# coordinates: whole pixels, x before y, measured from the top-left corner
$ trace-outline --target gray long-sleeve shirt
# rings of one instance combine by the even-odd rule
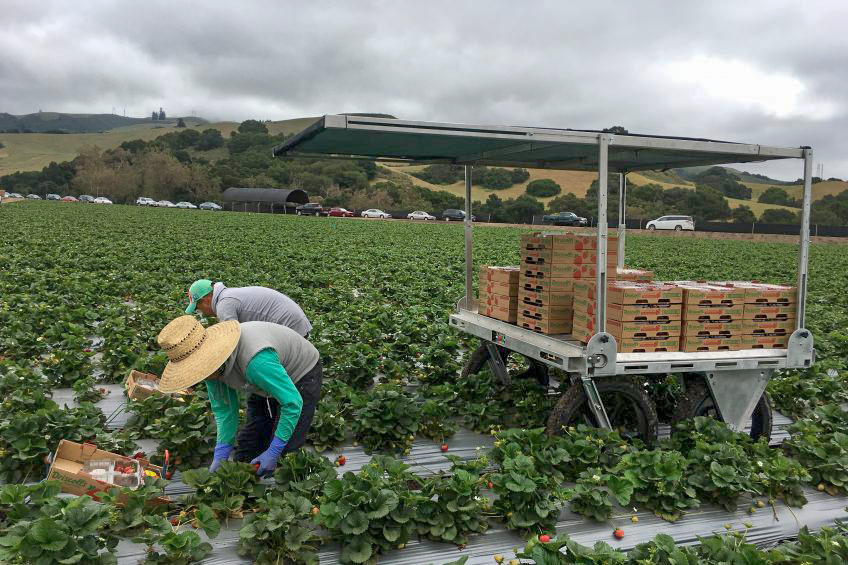
[[[306,336],[312,330],[312,325],[298,304],[284,294],[272,289],[257,286],[234,288],[227,288],[223,283],[219,282],[213,285],[212,307],[219,321],[236,320],[242,323],[252,321],[270,322],[290,328],[302,336]]]

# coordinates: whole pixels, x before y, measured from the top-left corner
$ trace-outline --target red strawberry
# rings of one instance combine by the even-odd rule
[[[346,461],[346,457],[344,455],[340,455],[337,459],[337,464],[338,466],[342,466],[345,465]]]
[[[551,539],[549,535],[545,534],[543,534],[538,537],[538,538],[540,542],[544,543],[548,543],[550,540]]]
[[[447,452],[449,448],[448,444],[442,444],[440,448],[442,452]]]
[[[624,536],[624,531],[620,528],[618,528],[614,530],[613,534],[615,538],[621,540]]]
[[[494,486],[492,481],[488,481],[487,486],[490,489],[492,489]]]
[[[179,523],[179,519],[176,517],[172,518],[171,518],[170,522],[172,526],[177,526]]]
[[[172,474],[172,472],[168,471],[167,473],[166,471],[165,478],[167,480],[171,480]]]

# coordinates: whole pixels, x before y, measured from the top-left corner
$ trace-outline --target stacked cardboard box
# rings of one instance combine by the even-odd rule
[[[649,282],[654,279],[654,275],[653,271],[636,269],[621,268],[617,270],[617,280],[638,281]]]
[[[742,325],[744,306],[745,290],[712,283],[689,281],[680,281],[673,283],[683,290],[683,325],[681,337],[681,350],[689,352],[700,351],[737,350],[742,349]]]
[[[607,291],[607,312],[606,331],[616,338],[619,352],[679,351],[682,310],[682,291],[677,286],[659,283],[624,281],[614,281],[609,283]],[[589,281],[580,281],[575,283],[573,335],[578,340],[586,342],[597,332],[597,320],[596,283]]]
[[[496,266],[482,266],[479,272],[478,297],[478,312],[483,315],[511,323],[517,323],[518,300],[519,267],[515,266],[500,267]]]
[[[785,348],[789,337],[795,328],[796,308],[796,287],[755,282],[737,281],[725,281],[721,284],[745,291],[742,326],[742,349]]]
[[[572,329],[574,286],[577,281],[596,278],[597,252],[597,238],[593,236],[560,232],[551,234],[535,233],[521,236],[521,273],[519,281],[519,298],[518,325],[545,334],[559,334],[570,333]],[[611,238],[607,262],[609,278],[616,278],[617,248],[617,238]]]

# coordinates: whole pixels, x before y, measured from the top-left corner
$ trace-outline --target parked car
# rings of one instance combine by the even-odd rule
[[[199,205],[199,209],[204,210],[208,210],[215,211],[220,210],[223,208],[221,206],[213,202],[204,202]]]
[[[695,224],[693,218],[690,216],[671,216],[664,216],[648,222],[645,227],[649,230],[671,230],[680,231],[682,230],[695,231]]]
[[[445,209],[442,214],[442,218],[446,221],[464,221],[466,217],[465,211],[457,209]],[[472,221],[476,221],[476,216],[472,215]]]
[[[136,205],[141,206],[155,206],[157,202],[150,198],[146,197],[138,197],[135,202]]]
[[[113,204],[113,202],[109,199],[105,197],[96,197],[93,202],[99,204]]]
[[[41,197],[37,194],[30,194],[26,195],[27,200],[28,199],[37,200],[41,200]]]
[[[61,196],[57,194],[53,193],[51,193],[46,195],[46,199],[49,200],[57,201],[61,200]]]
[[[369,209],[361,212],[361,217],[366,218],[379,218],[384,219],[391,218],[391,215],[379,209]]]
[[[191,203],[186,201],[181,201],[183,202],[178,202],[176,205],[177,208],[188,209],[197,209],[197,206]]]
[[[308,203],[296,207],[296,215],[310,215],[319,216],[325,213],[322,206],[320,203]]]
[[[353,212],[341,207],[333,207],[328,211],[328,216],[333,217],[353,217],[354,213]]]
[[[158,201],[157,206],[160,207],[175,208],[176,206],[175,204],[167,200],[160,200],[162,201]]]
[[[90,195],[84,194],[79,196],[79,201],[82,202],[86,203],[90,203],[94,202],[95,198]]]
[[[74,197],[69,195],[70,196],[65,196],[61,198],[61,201],[64,202],[79,202],[79,200],[78,199]]]
[[[411,220],[436,220],[436,217],[424,211],[414,211],[407,215],[407,218]]]
[[[20,199],[25,197],[19,193],[8,193],[6,196],[6,198],[15,198]]]
[[[578,216],[572,212],[556,212],[556,213],[545,215],[543,217],[543,223],[561,226],[588,226],[588,219],[583,217]]]

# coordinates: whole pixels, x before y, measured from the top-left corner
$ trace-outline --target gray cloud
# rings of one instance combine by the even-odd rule
[[[832,1],[614,2],[423,2],[399,1],[345,2],[84,2],[0,0],[0,111],[23,114],[37,110],[108,112],[113,105],[139,117],[162,104],[171,115],[195,113],[210,119],[278,119],[350,111],[380,111],[411,119],[585,128],[622,124],[632,131],[686,135],[778,145],[812,145],[828,176],[848,177],[848,158],[840,139],[848,124],[848,75],[846,71],[848,3]],[[793,179],[801,175],[801,165],[796,162],[744,167]]]

